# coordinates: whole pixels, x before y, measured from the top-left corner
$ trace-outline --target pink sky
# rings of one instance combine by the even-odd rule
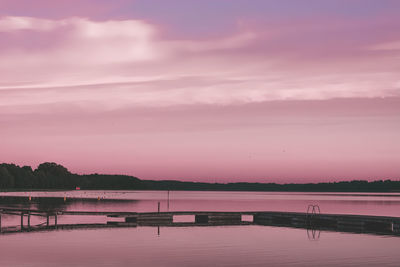
[[[22,1],[0,0],[0,161],[33,166],[45,161],[57,162],[78,173],[114,173],[134,175],[144,179],[171,179],[226,182],[232,181],[291,182],[400,178],[400,17],[400,3],[396,1],[347,0],[323,1],[308,0],[298,4],[287,0],[279,1],[208,0],[202,1],[185,0],[51,1]]]

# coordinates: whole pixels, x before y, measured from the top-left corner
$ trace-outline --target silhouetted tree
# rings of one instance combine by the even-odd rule
[[[20,167],[14,164],[0,164],[0,189],[67,189],[65,190],[73,189],[77,186],[83,189],[113,189],[117,190],[121,189],[150,190],[216,190],[239,191],[277,191],[330,192],[400,192],[400,181],[380,180],[372,182],[364,181],[349,181],[329,183],[305,184],[286,184],[264,183],[226,183],[228,184],[172,181],[161,181],[141,180],[133,176],[117,175],[103,175],[99,174],[85,175],[72,174],[67,168],[55,163],[44,163],[39,165],[37,169],[33,171],[31,167],[27,166]]]
[[[10,173],[8,170],[7,165],[9,164],[1,164],[0,167],[0,188],[5,189],[10,188],[14,188],[15,186],[14,181],[14,177]]]

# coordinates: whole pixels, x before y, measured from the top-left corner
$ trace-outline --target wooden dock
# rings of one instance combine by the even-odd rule
[[[305,213],[289,212],[256,211],[234,212],[217,212],[195,211],[161,212],[106,212],[84,211],[41,210],[10,208],[0,208],[0,229],[1,233],[5,233],[46,230],[55,229],[70,229],[87,227],[92,228],[115,227],[160,226],[164,227],[203,226],[240,225],[252,225],[286,227],[291,227],[309,229],[317,229],[329,231],[334,231],[358,233],[365,233],[400,236],[400,217],[373,216],[359,215],[327,214],[323,214],[314,211]],[[102,216],[110,219],[105,224],[63,224],[59,221],[63,216]],[[1,227],[1,215],[9,215],[20,216],[20,225],[16,227]],[[37,216],[46,218],[46,222],[39,225],[31,225],[31,216]],[[180,216],[192,217],[192,220],[185,222],[173,220]],[[243,220],[244,215],[250,215],[253,220]]]

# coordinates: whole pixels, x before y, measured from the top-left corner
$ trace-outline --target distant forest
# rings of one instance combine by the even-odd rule
[[[371,182],[358,180],[345,182],[323,183],[291,184],[261,183],[203,183],[195,182],[142,180],[132,176],[118,175],[104,175],[100,174],[80,175],[71,173],[64,167],[55,163],[44,163],[39,165],[37,169],[33,170],[30,166],[25,166],[21,167],[14,164],[0,164],[0,190],[4,191],[17,190],[73,190],[78,187],[83,190],[97,190],[101,189],[118,190],[183,190],[216,191],[281,191],[304,192],[400,192],[400,181],[380,180]]]

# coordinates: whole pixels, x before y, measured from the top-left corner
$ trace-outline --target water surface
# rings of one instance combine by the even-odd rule
[[[162,211],[283,211],[306,212],[308,204],[319,204],[322,213],[396,216],[400,217],[400,193],[309,193],[275,192],[210,192],[188,191],[163,191],[60,191],[56,192],[0,192],[0,205],[9,205],[21,207],[45,208],[49,207],[70,210],[121,211],[133,211],[138,212],[157,211],[157,203],[160,202]],[[20,199],[1,198],[1,196],[6,197],[14,196]],[[30,195],[32,201],[28,201]],[[47,201],[45,198],[53,198]]]
[[[400,258],[400,238],[395,236],[384,236],[323,231],[308,229],[252,225],[242,226],[172,227],[146,227],[64,230],[57,230],[41,232],[28,232],[0,235],[0,266],[202,266],[399,266]],[[49,210],[114,211],[157,211],[157,202],[161,203],[161,211],[291,211],[305,212],[309,204],[318,204],[323,213],[332,213],[400,216],[400,194],[321,193],[277,193],[255,192],[199,192],[177,191],[169,192],[157,191],[61,191],[57,192],[0,192],[0,207],[18,207]],[[108,219],[104,216],[60,216],[59,223],[106,223]],[[20,225],[20,216],[2,215],[2,226]],[[45,218],[32,217],[32,224],[44,223]]]
[[[265,226],[228,226],[226,227],[169,227],[161,228],[158,235],[157,228],[147,227],[87,230],[60,231],[6,235],[0,236],[0,266],[168,266],[306,266],[399,266],[400,257],[399,253],[400,239],[395,237],[383,237],[377,236],[323,232],[319,234],[319,238],[313,239],[302,229],[281,228]]]

